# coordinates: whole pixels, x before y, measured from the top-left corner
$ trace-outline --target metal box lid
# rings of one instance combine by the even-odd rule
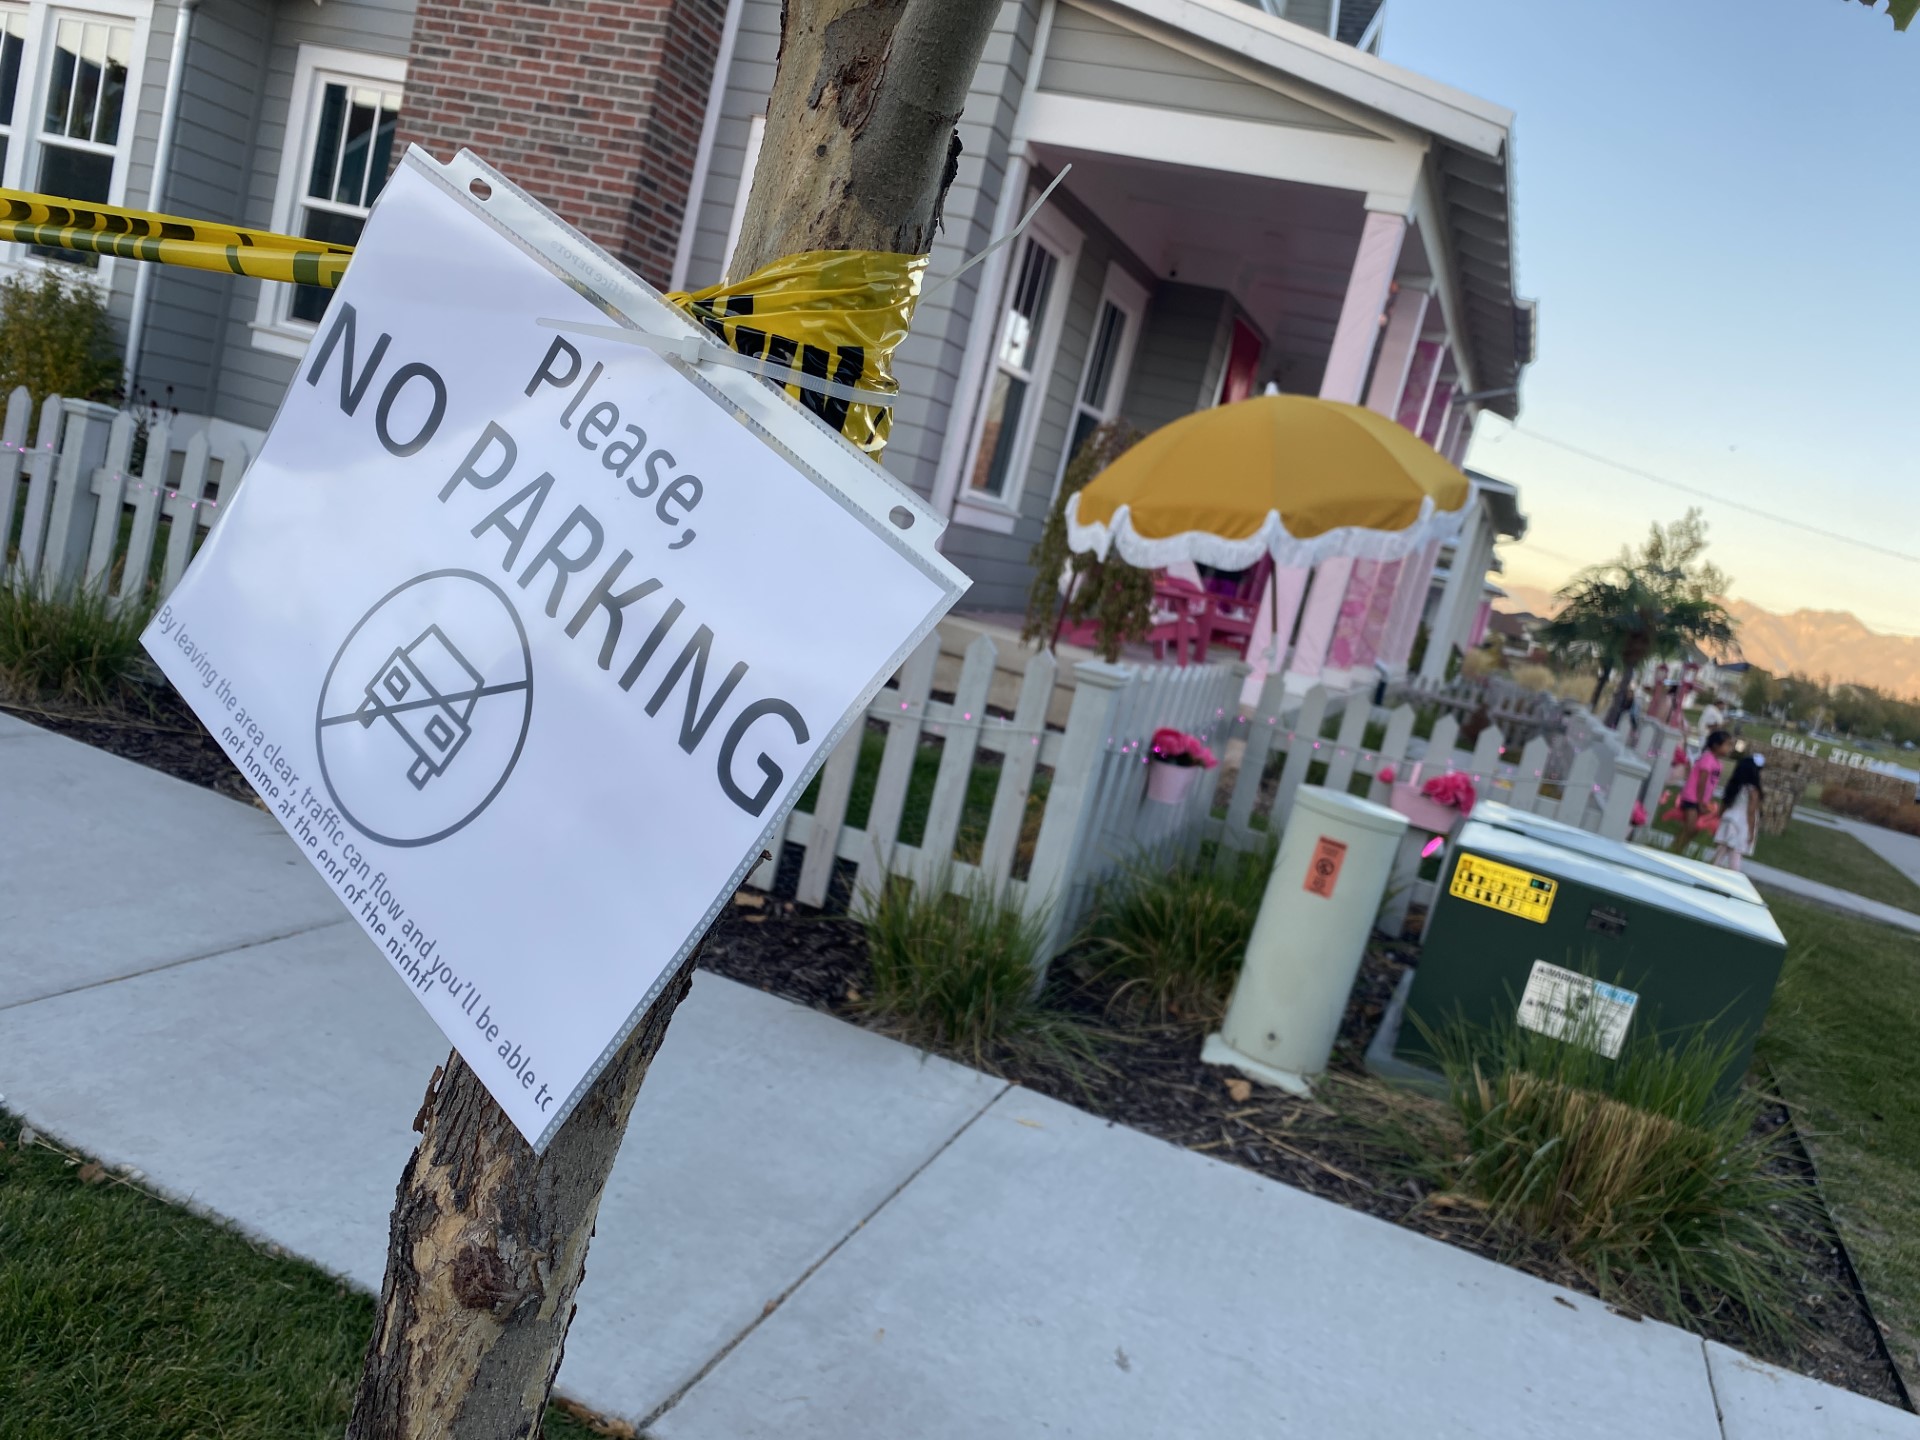
[[[1453,841],[1448,864],[1462,852],[1469,852],[1601,893],[1615,895],[1784,948],[1785,939],[1765,905],[1757,904],[1653,872],[1616,855],[1591,853],[1483,821],[1476,816],[1465,823]],[[1443,876],[1441,898],[1446,894]]]
[[[1598,858],[1614,861],[1678,883],[1716,892],[1745,903],[1764,906],[1764,901],[1750,879],[1743,874],[1710,865],[1704,861],[1675,855],[1652,847],[1612,840],[1561,821],[1514,808],[1501,802],[1483,801],[1475,806],[1472,819]]]

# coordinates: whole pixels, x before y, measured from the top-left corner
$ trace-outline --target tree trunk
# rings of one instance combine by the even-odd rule
[[[786,0],[778,64],[759,161],[730,271],[735,280],[784,255],[816,249],[855,249],[919,255],[930,250],[961,148],[955,128],[982,51],[1001,8],[998,0]]]
[[[1589,709],[1599,706],[1614,668],[1613,662],[1609,660],[1603,662],[1589,702]]]
[[[423,1137],[401,1180],[391,1223],[386,1277],[348,1433],[350,1440],[518,1440],[537,1435],[557,1371],[602,1192],[646,1071],[691,980],[691,958],[541,1157],[536,1156],[456,1053],[434,1077],[415,1125]],[[960,150],[954,127],[1001,0],[788,0],[763,149],[736,253],[736,275],[788,254],[817,249],[867,249],[919,254],[929,249]]]

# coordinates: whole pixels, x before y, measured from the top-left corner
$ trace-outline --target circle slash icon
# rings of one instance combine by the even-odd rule
[[[350,631],[326,673],[316,713],[316,741],[323,781],[342,817],[370,839],[402,848],[428,845],[451,836],[483,812],[504,787],[524,747],[532,706],[532,665],[526,632],[506,592],[484,576],[461,570],[440,570],[417,576],[385,595]]]

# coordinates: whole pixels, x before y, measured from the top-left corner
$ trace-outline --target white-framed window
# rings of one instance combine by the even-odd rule
[[[1102,424],[1117,417],[1147,308],[1148,290],[1116,262],[1110,262],[1086,354],[1060,467],[1062,476],[1086,438]]]
[[[83,204],[123,205],[151,5],[123,0],[102,0],[82,8],[33,2],[0,5],[0,182],[12,188],[58,196]],[[33,256],[106,272],[114,262],[87,253],[39,247],[10,246],[10,257]]]
[[[1055,360],[1062,320],[1068,302],[1081,240],[1079,232],[1051,211],[1043,211],[1015,244],[999,319],[961,491],[961,501],[1013,513],[1016,509]]]
[[[371,207],[389,178],[395,158],[397,124],[404,97],[405,63],[403,59],[303,44],[299,48],[271,224],[273,230],[342,245],[356,245]],[[331,292],[319,287],[263,283],[254,328],[256,346],[293,357],[302,354],[331,299]]]

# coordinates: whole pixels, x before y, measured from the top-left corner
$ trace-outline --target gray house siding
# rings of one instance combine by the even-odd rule
[[[1314,106],[1242,78],[1089,11],[1063,3],[1057,8],[1038,82],[1041,89],[1062,94],[1353,134],[1365,133]]]
[[[242,199],[241,224],[264,228],[271,224],[273,201],[288,125],[288,114],[299,45],[305,43],[405,59],[415,11],[412,0],[372,3],[332,0],[318,7],[309,0],[280,0],[272,6],[273,25],[259,107],[246,164],[247,190]],[[297,368],[297,361],[255,347],[251,329],[262,283],[238,278],[229,285],[222,323],[223,336],[209,382],[215,415],[247,426],[268,426]]]
[[[1226,341],[1230,334],[1232,308],[1227,295],[1218,290],[1169,282],[1161,285],[1152,298],[1139,350],[1135,358],[1122,411],[1135,426],[1149,432],[1192,412],[1211,401],[1218,388]]]
[[[231,0],[220,5],[203,5],[195,17],[186,63],[164,207],[171,213],[234,223],[243,216],[245,173],[252,147],[273,26],[272,0]],[[155,400],[167,400],[185,412],[210,412],[216,355],[230,303],[243,284],[230,277],[171,267],[157,267],[152,275],[147,326],[138,383]],[[158,89],[148,88],[157,97],[150,125],[143,108],[142,127],[158,133]]]
[[[1082,232],[1082,243],[1063,311],[1060,338],[1036,422],[1034,443],[1019,500],[1019,516],[1011,534],[956,523],[947,531],[942,550],[976,582],[963,603],[971,610],[1023,611],[1033,574],[1027,560],[1043,529],[1069,457],[1063,453],[1109,266],[1117,262],[1151,292],[1155,280],[1147,266],[1070,194],[1070,179],[1048,204]],[[1134,364],[1136,372],[1153,341],[1150,322],[1136,347]],[[1035,183],[1042,186],[1052,177],[1040,175]]]
[[[933,248],[928,274],[930,286],[988,243],[1006,172],[1012,129],[1029,68],[1040,6],[1039,0],[1006,0],[977,70],[958,126],[963,150],[945,208],[945,225]],[[961,356],[978,291],[980,268],[921,303],[911,333],[892,358],[904,395],[896,411],[885,463],[889,471],[924,494],[931,492],[960,370]],[[738,0],[743,5],[734,55],[723,91],[706,181],[692,208],[696,229],[686,283],[696,289],[719,282],[730,221],[740,192],[752,119],[764,112],[773,81],[779,30],[779,0]]]

